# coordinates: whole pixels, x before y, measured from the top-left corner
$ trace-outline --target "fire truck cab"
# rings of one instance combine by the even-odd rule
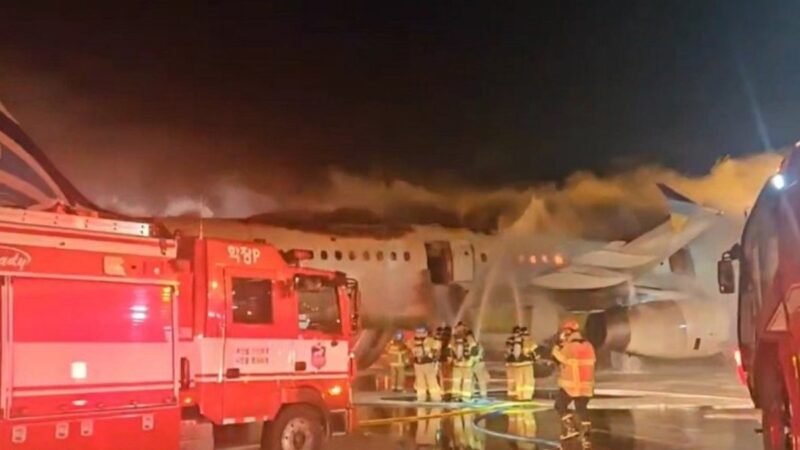
[[[722,256],[718,264],[719,291],[724,294],[737,293],[737,275],[734,262],[738,261],[738,335],[739,347],[736,356],[741,378],[747,384],[755,406],[761,409],[764,448],[768,450],[799,449],[800,444],[800,373],[797,368],[800,355],[800,183],[800,150],[796,146],[784,159],[779,171],[767,181],[747,218],[741,240]]]
[[[342,274],[306,269],[291,265],[303,252],[282,253],[266,243],[160,237],[155,225],[62,213],[0,208],[0,448],[29,450],[106,449],[210,450],[215,446],[214,433],[234,429],[254,429],[262,448],[318,449],[328,434],[347,431],[352,423],[350,382],[355,367],[350,352],[355,326],[357,287]]]
[[[301,441],[322,439],[328,432],[345,433],[350,425],[350,379],[354,369],[350,338],[354,335],[355,323],[348,294],[348,280],[341,274],[310,269],[287,264],[286,259],[295,260],[302,256],[298,251],[282,254],[274,247],[262,243],[198,239],[181,240],[178,253],[180,287],[179,302],[180,367],[181,401],[184,407],[193,407],[196,415],[216,425],[263,423],[262,444],[265,448],[287,448],[279,445],[282,440],[294,439],[298,449],[316,447],[300,445]]]

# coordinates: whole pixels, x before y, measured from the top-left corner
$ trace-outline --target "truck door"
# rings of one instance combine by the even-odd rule
[[[295,276],[294,286],[298,301],[298,313],[299,339],[296,343],[296,374],[299,379],[333,379],[347,376],[349,361],[349,323],[344,323],[345,315],[342,314],[344,297],[339,295],[340,290],[334,280],[322,276],[300,274]]]
[[[473,280],[474,274],[474,250],[472,244],[468,241],[453,241],[451,244],[451,248],[453,260],[453,282],[468,282]]]
[[[276,272],[254,269],[230,268],[225,270],[226,312],[223,351],[223,367],[222,423],[238,423],[265,419],[280,400],[279,382],[281,375],[292,371],[291,362],[293,358],[293,338],[297,332],[296,310],[290,302],[280,300],[287,296],[287,281],[279,279]]]

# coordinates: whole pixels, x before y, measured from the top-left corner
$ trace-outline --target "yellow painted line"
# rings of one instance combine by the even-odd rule
[[[450,411],[434,414],[407,416],[366,420],[360,421],[358,425],[364,427],[379,426],[397,423],[412,422],[449,417],[472,414],[480,414],[503,409],[516,409],[520,407],[528,407],[523,409],[531,409],[535,411],[540,411],[550,409],[553,405],[544,404],[533,402],[505,402],[489,405],[477,405],[473,407],[467,407],[456,409]],[[523,408],[518,409],[522,412]],[[428,409],[432,407],[424,407]]]

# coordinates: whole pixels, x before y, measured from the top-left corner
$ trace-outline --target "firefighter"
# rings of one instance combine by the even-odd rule
[[[567,320],[561,326],[559,345],[553,349],[553,357],[559,364],[560,371],[558,380],[559,390],[554,407],[562,418],[562,440],[568,439],[581,435],[584,448],[590,447],[589,436],[591,425],[587,407],[594,392],[596,355],[592,344],[581,336],[579,324],[574,320]],[[570,403],[574,403],[577,418],[568,411]],[[580,429],[576,426],[576,422],[580,424]]]
[[[442,331],[441,344],[441,351],[439,361],[439,368],[440,384],[443,390],[444,396],[447,400],[452,399],[452,380],[453,364],[451,343],[452,337],[452,330],[450,326],[445,326]]]
[[[527,327],[522,327],[520,331],[519,346],[520,344],[521,362],[517,374],[517,379],[519,384],[518,391],[518,396],[523,400],[532,400],[535,388],[534,367],[534,363],[536,359],[536,345],[530,337]]]
[[[387,346],[387,353],[389,358],[390,374],[390,389],[395,392],[401,392],[404,390],[406,377],[405,368],[408,362],[408,348],[404,340],[402,331],[397,331],[394,337]]]
[[[421,326],[416,329],[415,333],[413,354],[414,358],[415,386],[418,401],[423,402],[427,400],[429,395],[431,401],[437,402],[441,400],[441,391],[437,379],[436,360],[438,357],[438,350],[437,341],[429,335],[426,327]]]
[[[473,366],[472,371],[478,383],[480,396],[483,400],[488,399],[488,384],[490,380],[490,376],[484,360],[484,349],[476,339],[472,331],[467,331],[467,342],[470,347],[473,360]]]
[[[453,371],[453,400],[458,401],[467,401],[471,399],[472,393],[473,371],[474,359],[472,355],[472,348],[468,342],[466,330],[454,335],[452,347],[452,352],[454,364]]]
[[[507,386],[507,395],[509,399],[516,399],[518,395],[518,388],[516,381],[517,376],[516,374],[517,370],[515,352],[515,346],[520,330],[520,326],[514,326],[511,334],[506,341],[505,354]]]
[[[468,330],[466,326],[463,321],[460,321],[455,325],[454,330],[454,336],[464,336]]]

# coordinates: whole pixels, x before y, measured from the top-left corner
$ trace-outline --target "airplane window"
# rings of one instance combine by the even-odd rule
[[[327,260],[328,258],[328,252],[324,250],[320,252],[320,255],[322,260]]]
[[[367,261],[371,260],[370,259],[370,252],[368,251],[364,251],[363,254],[363,259]]]
[[[356,259],[356,253],[354,251],[350,251],[348,255],[351,261]]]
[[[481,256],[481,261],[485,263],[488,261],[488,257],[486,253],[481,253],[480,258]]]
[[[397,253],[393,251],[390,254],[390,258],[392,261],[396,261],[397,259]]]
[[[407,251],[405,252],[404,253],[404,260],[406,261],[410,261],[411,257],[410,253]]]
[[[337,251],[339,250],[335,251],[334,256],[336,260],[341,260],[343,256],[341,251]]]
[[[376,255],[376,259],[379,261],[383,261],[384,257],[384,253],[382,251],[378,251]]]

